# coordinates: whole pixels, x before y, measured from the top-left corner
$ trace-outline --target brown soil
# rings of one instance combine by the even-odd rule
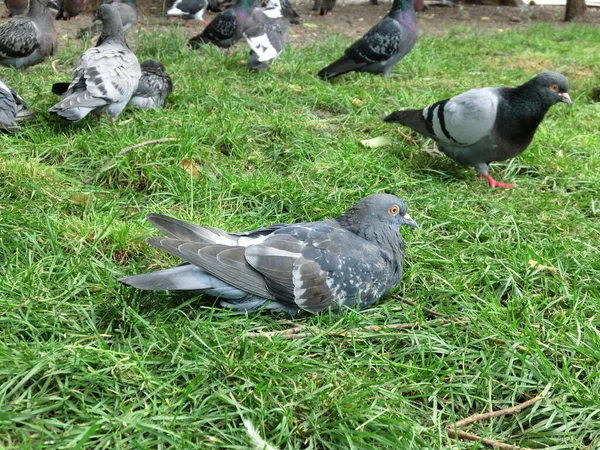
[[[527,6],[520,8],[514,7],[461,4],[456,8],[440,7],[430,7],[426,11],[419,13],[419,25],[422,33],[438,35],[444,33],[450,28],[457,25],[474,25],[482,29],[502,29],[506,30],[527,26],[534,23],[545,22],[564,24],[565,7],[547,6]],[[298,45],[306,45],[318,38],[324,31],[329,30],[342,33],[352,37],[359,37],[378,21],[389,11],[390,1],[380,0],[378,7],[367,2],[360,4],[344,4],[343,0],[339,0],[331,17],[320,17],[317,12],[311,11],[312,1],[294,2],[295,9],[301,17],[301,24],[293,26],[290,35],[290,43]],[[140,1],[138,22],[134,28],[133,33],[149,26],[155,27],[158,33],[164,27],[176,26],[172,19],[159,17],[162,10],[162,1]],[[84,14],[74,20],[68,21],[55,21],[59,36],[75,37],[77,30],[91,23],[91,14]],[[600,25],[600,8],[588,8],[585,16],[576,22]],[[194,20],[192,26],[184,29],[192,36],[202,31],[203,26]],[[6,9],[2,6],[3,23],[8,15]],[[215,14],[206,13],[204,18],[210,21]]]

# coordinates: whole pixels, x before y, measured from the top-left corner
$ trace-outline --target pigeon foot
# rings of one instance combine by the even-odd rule
[[[210,22],[206,20],[202,19],[201,22],[204,26],[207,26]]]
[[[497,181],[490,175],[488,174],[478,174],[478,178],[480,179],[484,179],[484,178],[488,181],[489,185],[489,187],[494,188],[498,187],[501,188],[509,189],[517,187],[517,185],[515,184],[509,184]]]

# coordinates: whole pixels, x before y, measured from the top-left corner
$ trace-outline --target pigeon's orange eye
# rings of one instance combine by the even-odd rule
[[[392,205],[389,209],[389,213],[394,216],[398,214],[399,210],[399,209],[398,205]]]
[[[550,86],[550,88],[553,92],[557,92],[559,90],[558,85],[554,84]]]

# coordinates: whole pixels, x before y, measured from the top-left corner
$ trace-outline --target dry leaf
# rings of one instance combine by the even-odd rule
[[[194,178],[199,179],[200,175],[197,165],[192,161],[186,158],[181,161],[180,166],[183,170]]]
[[[78,192],[75,192],[70,196],[69,200],[74,203],[81,206],[89,205],[93,203],[93,198],[91,195]]]
[[[313,23],[310,23],[306,22],[302,24],[304,25],[303,26],[307,28],[318,28],[318,25],[317,25]]]
[[[389,137],[385,136],[382,136],[371,139],[365,140],[361,140],[360,143],[365,147],[370,148],[374,148],[383,147],[391,144],[391,141]]]
[[[360,105],[362,102],[363,101],[357,98],[353,98],[352,100],[352,104],[353,103],[357,105]]]
[[[552,273],[557,273],[558,269],[554,267],[538,264],[539,263],[535,260],[531,260],[531,258],[528,262],[529,268],[535,269],[540,271],[547,270],[554,272]]]
[[[486,16],[480,18],[482,19],[480,20],[485,21],[490,21],[490,18]]]

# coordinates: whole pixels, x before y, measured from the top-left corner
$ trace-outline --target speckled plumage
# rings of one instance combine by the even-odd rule
[[[390,13],[347,49],[341,58],[319,71],[318,76],[327,80],[351,71],[366,72],[388,76],[393,66],[401,60],[414,46],[418,37],[418,26],[412,0],[394,0]]]
[[[336,219],[289,225],[276,225],[242,234],[228,233],[214,228],[197,226],[160,215],[150,215],[149,220],[168,237],[148,238],[148,244],[184,259],[185,263],[173,268],[148,274],[131,276],[119,280],[125,284],[145,290],[166,290],[197,291],[220,298],[222,305],[243,312],[251,312],[264,309],[295,315],[302,312],[315,313],[329,309],[337,311],[347,308],[366,308],[399,284],[403,272],[404,242],[398,228],[403,225],[417,227],[416,222],[408,215],[406,203],[395,196],[387,194],[374,194],[363,199]]]
[[[24,68],[43,62],[47,57],[55,54],[58,46],[58,42],[53,20],[46,6],[48,0],[31,0],[29,12],[24,16],[17,16],[0,26],[0,65]]]
[[[141,77],[137,88],[130,100],[132,106],[143,109],[149,109],[162,107],[166,98],[173,90],[173,83],[163,64],[152,59],[144,61],[141,65]]]
[[[114,121],[127,104],[137,88],[141,74],[140,66],[136,57],[126,44],[121,19],[117,10],[111,4],[101,4],[97,11],[95,19],[100,20],[103,24],[102,33],[95,47],[86,50],[79,58],[73,74],[73,79],[63,97],[59,102],[49,109],[49,112],[54,113],[69,121],[78,121],[91,112],[97,112],[108,111]]]
[[[495,181],[488,173],[488,163],[495,161],[502,161],[517,156],[529,146],[538,127],[550,107],[559,102],[571,103],[568,93],[568,81],[563,75],[553,72],[542,72],[522,85],[514,88],[510,87],[474,89],[449,99],[432,104],[421,110],[410,110],[396,111],[383,119],[387,122],[397,122],[409,127],[423,135],[436,141],[440,151],[461,164],[474,167],[481,176],[487,179],[491,187],[515,187]]]
[[[0,80],[0,130],[5,131],[15,131],[17,128],[17,123],[30,118],[34,116],[35,113],[29,110],[23,99],[10,87]]]

